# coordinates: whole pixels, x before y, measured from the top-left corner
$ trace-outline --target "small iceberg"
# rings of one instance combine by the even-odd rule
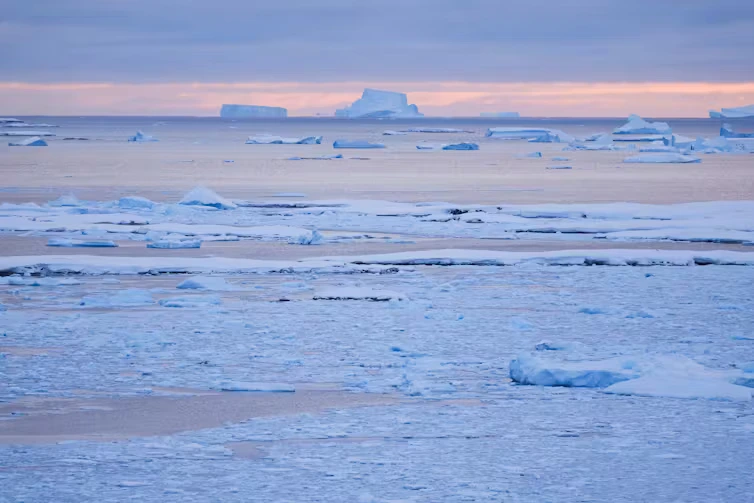
[[[559,130],[551,130],[541,136],[527,140],[531,143],[570,143],[576,140],[574,137],[563,132]]]
[[[658,135],[671,134],[672,130],[668,124],[663,122],[659,122],[651,123],[634,114],[628,117],[628,122],[624,125],[615,129],[613,134],[654,134]]]
[[[559,130],[544,128],[528,128],[506,127],[500,127],[496,128],[490,128],[487,130],[486,137],[494,139],[511,140],[533,140],[546,137],[551,138],[558,137],[561,142],[569,142],[574,141],[574,138]]]
[[[475,150],[479,150],[479,145],[475,143],[465,142],[454,144],[449,144],[442,147],[442,150],[457,150],[466,151]]]
[[[155,142],[160,141],[152,136],[146,135],[141,131],[137,131],[137,132],[134,136],[128,137],[128,142],[146,143],[147,142]]]
[[[48,239],[47,247],[84,247],[105,248],[118,247],[118,244],[112,241],[90,241],[62,238]]]
[[[714,118],[718,119],[723,118],[741,118],[754,117],[754,105],[750,105],[741,107],[733,108],[722,108],[720,112],[714,111],[709,111],[710,118]]]
[[[187,239],[179,240],[161,239],[147,244],[147,248],[156,249],[196,249],[201,248],[202,240],[198,239]]]
[[[320,290],[314,295],[313,300],[361,300],[381,302],[392,301],[390,300],[403,301],[408,300],[407,296],[398,292],[383,290],[375,290],[370,288],[358,287],[334,287]]]
[[[419,150],[439,150],[441,149],[445,146],[443,145],[422,144],[420,145],[416,145],[416,149]]]
[[[0,118],[0,124],[9,124],[18,123],[22,123],[25,121],[14,118]]]
[[[387,130],[382,133],[382,134],[386,136],[403,135],[407,135],[408,133],[401,131]]]
[[[342,159],[344,155],[340,154],[324,154],[324,155],[312,157],[305,157],[295,156],[287,158],[287,160],[325,160]]]
[[[47,205],[51,207],[74,207],[79,206],[83,203],[73,195],[62,195],[56,199],[48,202]]]
[[[47,142],[41,138],[37,136],[32,137],[16,142],[9,142],[8,145],[11,146],[20,146],[37,147],[48,146]]]
[[[176,286],[177,289],[199,290],[220,291],[228,291],[235,290],[235,287],[227,282],[224,278],[213,276],[194,276],[183,281]]]
[[[223,210],[233,209],[237,208],[237,205],[231,201],[220,196],[209,188],[199,186],[194,188],[190,191],[180,200],[178,204],[192,206],[203,206],[212,207]]]
[[[545,169],[552,170],[571,170],[572,168],[572,166],[560,165],[558,166],[549,166]]]
[[[287,118],[288,113],[286,108],[255,105],[229,104],[223,104],[220,113],[220,118]]]
[[[368,141],[364,140],[336,140],[333,144],[333,148],[340,149],[378,149],[385,148],[385,145],[380,143],[372,143]]]
[[[335,117],[346,118],[418,118],[424,116],[418,110],[417,106],[413,104],[408,104],[407,95],[403,93],[366,88],[363,92],[361,97],[350,105],[342,109],[335,110]]]
[[[270,135],[260,135],[258,136],[249,136],[245,143],[250,144],[321,144],[323,136],[309,136],[298,138],[288,138]]]
[[[754,138],[754,133],[743,133],[735,132],[730,124],[725,123],[720,130],[720,137],[729,138],[739,139],[746,138]]]
[[[640,155],[634,156],[624,159],[623,163],[700,163],[701,159],[691,156],[678,153],[655,153],[657,154]]]

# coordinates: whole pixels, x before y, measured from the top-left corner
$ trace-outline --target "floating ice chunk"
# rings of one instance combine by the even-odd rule
[[[141,131],[137,131],[135,135],[128,138],[127,142],[155,142],[160,141],[152,136],[150,136],[145,134]]]
[[[289,384],[279,383],[256,382],[223,381],[213,387],[221,391],[234,392],[295,392],[295,387]]]
[[[750,401],[753,395],[749,388],[733,384],[720,379],[713,379],[691,376],[677,376],[660,374],[656,375],[646,376],[615,384],[607,388],[604,392],[613,394],[688,399],[705,399],[735,401]]]
[[[189,296],[184,296],[161,299],[158,302],[160,306],[171,308],[187,308],[204,307],[212,305],[220,305],[222,302],[220,298],[216,295],[191,295]]]
[[[543,157],[541,152],[530,152],[532,153],[516,155],[516,157],[521,159],[528,158],[541,158]]]
[[[18,128],[25,127],[43,127],[47,128],[52,127],[59,127],[56,125],[44,123],[11,123],[9,124],[5,124],[4,127]]]
[[[566,162],[570,160],[570,159],[566,157],[561,157],[557,156],[552,158],[553,161],[564,162]]]
[[[526,139],[526,140],[538,138],[548,134],[556,134],[561,133],[565,135],[562,131],[545,128],[531,128],[509,127],[499,127],[497,128],[490,128],[487,130],[486,137],[497,139],[516,140]]]
[[[464,151],[473,150],[479,150],[479,145],[475,143],[465,142],[454,144],[449,144],[442,147],[442,150],[460,150]]]
[[[39,137],[35,136],[16,142],[9,142],[8,145],[11,146],[28,146],[33,147],[48,146],[47,142]]]
[[[656,153],[658,154],[638,155],[624,159],[623,163],[698,163],[702,161],[699,158],[678,153]]]
[[[235,290],[235,287],[227,282],[224,278],[213,276],[194,276],[183,281],[176,286],[176,288],[181,289],[203,290],[222,291],[228,291]]]
[[[147,244],[147,248],[156,249],[196,249],[201,248],[202,240],[200,239],[161,239]]]
[[[723,124],[720,130],[720,136],[726,138],[734,138],[738,139],[743,138],[754,138],[754,133],[743,133],[735,132],[730,124],[725,123],[727,124]]]
[[[55,207],[74,207],[82,205],[82,203],[79,199],[72,195],[62,195],[56,199],[47,203],[48,206]]]
[[[447,128],[425,127],[418,127],[414,128],[409,128],[401,131],[401,133],[472,133],[473,131],[464,130],[455,128]]]
[[[540,136],[533,138],[529,139],[529,143],[570,143],[576,140],[574,137],[563,132],[559,130],[551,130]]]
[[[342,154],[324,154],[320,156],[310,157],[304,157],[296,156],[288,158],[287,160],[327,160],[340,159],[344,158]]]
[[[356,287],[333,287],[320,290],[313,297],[314,300],[357,300],[380,301],[389,301],[393,300],[400,301],[404,301],[409,299],[404,294],[397,292],[385,290],[375,290],[370,288]]]
[[[419,144],[421,145],[416,145],[416,149],[421,150],[440,150],[445,146],[443,145]]]
[[[221,108],[220,115],[223,118],[287,118],[287,108],[252,105],[228,104],[223,104]]]
[[[206,206],[224,210],[237,208],[237,205],[231,201],[220,196],[209,188],[199,186],[194,188],[190,191],[180,200],[178,204],[187,205]]]
[[[18,136],[41,137],[46,137],[57,136],[53,133],[42,131],[23,130],[21,131],[0,131],[0,136]]]
[[[362,97],[346,108],[336,110],[335,117],[352,118],[410,118],[423,117],[423,114],[419,113],[416,105],[409,105],[406,94],[402,93],[365,88],[363,92]]]
[[[492,118],[520,118],[519,112],[482,112],[479,117]]]
[[[385,144],[375,143],[371,143],[365,140],[344,140],[336,140],[333,144],[333,148],[364,149],[378,149],[385,148]]]
[[[651,123],[634,114],[628,117],[628,122],[624,125],[615,129],[613,134],[656,134],[660,135],[667,134],[671,134],[672,130],[667,123],[659,122]]]
[[[120,198],[118,202],[118,206],[122,209],[136,210],[143,209],[152,209],[157,204],[152,201],[146,198],[137,196],[128,196]]]
[[[118,247],[118,244],[112,241],[88,241],[75,239],[61,238],[54,238],[48,240],[47,246],[52,247]]]
[[[710,118],[739,118],[754,117],[754,105],[750,105],[748,106],[739,107],[733,108],[722,108],[721,112],[714,111],[710,111]]]
[[[510,377],[516,383],[527,385],[601,388],[605,388],[617,383],[638,377],[638,373],[627,367],[625,361],[621,359],[615,359],[602,361],[564,362],[554,362],[531,355],[520,355],[510,363]]]
[[[91,307],[128,307],[150,305],[155,303],[151,293],[145,290],[137,289],[127,289],[125,290],[118,290],[91,296],[84,296],[80,302],[80,306]]]
[[[309,232],[301,235],[295,238],[290,239],[289,243],[293,244],[306,245],[316,245],[320,244],[324,242],[324,237],[316,229]]]
[[[687,137],[675,134],[665,137],[662,139],[664,145],[679,148],[689,148],[696,140],[692,138]]]
[[[249,136],[245,143],[248,144],[321,144],[322,140],[322,136],[309,136],[297,138],[288,138],[270,135],[260,135],[258,136]]]
[[[678,153],[679,149],[675,147],[663,145],[652,145],[648,146],[639,148],[639,152],[644,153],[662,153],[667,152],[674,153]]]
[[[407,132],[390,130],[384,130],[382,134],[387,136],[400,135],[405,135],[409,134]]]
[[[546,169],[551,170],[570,170],[573,168],[570,166],[561,165],[557,166],[550,166],[546,167]]]

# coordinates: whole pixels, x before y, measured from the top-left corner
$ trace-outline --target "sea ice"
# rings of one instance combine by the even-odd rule
[[[333,144],[333,148],[354,149],[378,149],[385,148],[385,144],[375,143],[371,143],[366,140],[344,140],[336,140]]]
[[[540,136],[527,140],[531,143],[570,143],[575,141],[574,137],[565,133],[562,131],[553,129],[547,132]]]
[[[530,152],[532,153],[516,155],[516,157],[521,159],[526,158],[542,158],[542,152]]]
[[[134,136],[128,137],[128,142],[139,142],[137,143],[146,142],[155,142],[160,141],[152,136],[146,135],[141,131],[137,131],[137,132]]]
[[[546,167],[546,169],[551,170],[571,170],[572,168],[572,166],[560,165],[558,166],[550,166]]]
[[[672,130],[667,123],[659,122],[652,123],[646,121],[637,115],[632,115],[628,117],[628,122],[624,125],[615,129],[613,134],[654,134],[658,135],[671,134]]]
[[[516,383],[527,385],[601,388],[605,388],[616,383],[635,378],[640,374],[635,371],[622,359],[618,358],[610,360],[598,361],[555,362],[531,355],[520,355],[510,363],[510,377]]]
[[[158,303],[161,307],[176,308],[188,308],[205,307],[213,305],[220,305],[222,302],[220,298],[216,295],[189,295],[187,296],[183,296],[160,299]]]
[[[407,135],[408,133],[402,131],[386,130],[381,134],[388,136],[401,135]]]
[[[61,238],[48,239],[47,246],[54,247],[118,247],[118,244],[112,241],[88,241],[75,239]]]
[[[224,278],[215,276],[194,276],[183,281],[175,287],[179,289],[202,290],[221,291],[229,291],[237,289],[233,285],[229,284]]]
[[[33,147],[48,146],[47,142],[36,135],[35,137],[31,137],[17,142],[9,142],[8,145],[11,146],[28,146]]]
[[[137,196],[127,196],[119,199],[118,204],[121,209],[132,210],[144,210],[153,209],[156,204],[152,201],[146,198]]]
[[[260,135],[256,136],[249,136],[245,143],[248,144],[321,144],[322,140],[322,136],[309,136],[297,138],[287,138],[279,136],[269,135]]]
[[[465,142],[454,144],[449,144],[442,147],[442,150],[479,150],[479,145],[475,143]]]
[[[725,123],[727,124],[723,124],[720,130],[720,136],[726,138],[733,138],[737,139],[746,138],[754,138],[754,133],[743,133],[735,132],[730,124]]]
[[[83,297],[79,304],[86,307],[131,307],[149,305],[154,304],[154,300],[150,292],[140,289],[127,289],[123,290],[110,291],[106,293]]]
[[[419,113],[416,105],[409,105],[406,94],[397,92],[385,91],[367,88],[363,92],[362,97],[346,108],[336,110],[335,117],[352,118],[412,118],[423,117],[423,114]]]
[[[220,115],[223,118],[287,118],[287,108],[252,105],[228,104],[223,104],[221,108]]]
[[[15,118],[0,118],[0,124],[8,124],[19,123],[23,123],[23,121]]]
[[[497,139],[514,140],[519,140],[526,139],[526,140],[539,138],[548,134],[557,134],[561,133],[565,135],[562,131],[545,128],[531,128],[509,127],[499,127],[495,128],[490,128],[487,130],[486,137]]]
[[[471,133],[474,131],[462,130],[464,129],[450,128],[424,127],[414,127],[399,131],[402,133]]]
[[[233,209],[237,208],[237,205],[231,201],[220,196],[209,188],[199,186],[194,188],[190,191],[180,200],[178,204],[184,205],[205,206],[212,207],[223,210]]]
[[[658,154],[639,155],[626,158],[622,161],[625,163],[698,163],[702,161],[699,158],[678,153],[656,153]]]
[[[342,159],[344,155],[340,154],[324,154],[320,156],[310,157],[305,157],[295,156],[286,159],[288,160],[327,160]]]
[[[62,195],[56,199],[48,202],[47,205],[51,207],[74,207],[79,206],[83,204],[79,199],[72,195]]]

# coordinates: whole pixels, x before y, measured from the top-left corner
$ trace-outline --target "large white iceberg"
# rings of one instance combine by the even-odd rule
[[[349,106],[345,108],[336,110],[335,117],[352,118],[410,118],[423,117],[423,114],[419,113],[417,106],[413,104],[409,105],[406,94],[402,93],[365,88],[363,92],[362,97],[354,102]]]
[[[710,111],[709,114],[711,118],[739,118],[754,117],[754,105],[750,105],[741,107],[733,108],[722,108],[720,112],[714,111]]]
[[[678,153],[658,153],[654,154],[638,155],[624,159],[623,163],[698,163],[702,161],[699,158]]]
[[[287,109],[280,107],[274,107],[251,105],[227,104],[223,104],[221,108],[220,115],[223,118],[287,118]]]
[[[479,117],[492,118],[519,118],[521,115],[517,112],[482,112]]]
[[[30,146],[35,147],[44,146],[48,146],[47,142],[39,137],[35,136],[36,137],[32,137],[16,142],[9,142],[8,145],[11,146]]]
[[[259,135],[257,136],[249,136],[245,143],[248,144],[321,144],[322,140],[322,136],[309,136],[298,138],[287,138],[271,135]]]
[[[178,203],[182,205],[197,206],[206,206],[224,210],[237,208],[237,205],[231,201],[220,196],[209,188],[199,186],[194,188],[185,195]]]
[[[672,130],[668,124],[663,122],[657,122],[653,123],[646,121],[637,115],[634,114],[629,116],[627,123],[622,126],[615,129],[613,134],[656,134],[658,135],[671,134]]]

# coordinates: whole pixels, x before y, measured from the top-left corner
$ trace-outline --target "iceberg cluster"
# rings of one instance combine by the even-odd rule
[[[286,108],[278,107],[273,107],[253,105],[227,104],[223,104],[221,108],[220,115],[223,118],[286,118],[288,113]]]
[[[658,135],[671,134],[672,130],[668,124],[663,122],[656,122],[654,123],[646,121],[637,115],[629,115],[628,122],[624,125],[615,129],[613,134],[647,134],[651,135],[656,134]]]
[[[406,94],[402,93],[365,88],[363,92],[362,97],[354,102],[349,106],[345,108],[336,110],[335,116],[345,118],[414,118],[423,117],[423,114],[419,113],[417,106],[413,104],[409,105]]]
[[[720,112],[714,111],[710,111],[709,114],[710,118],[741,118],[754,117],[754,105],[750,105],[741,107],[733,108],[722,108]]]

